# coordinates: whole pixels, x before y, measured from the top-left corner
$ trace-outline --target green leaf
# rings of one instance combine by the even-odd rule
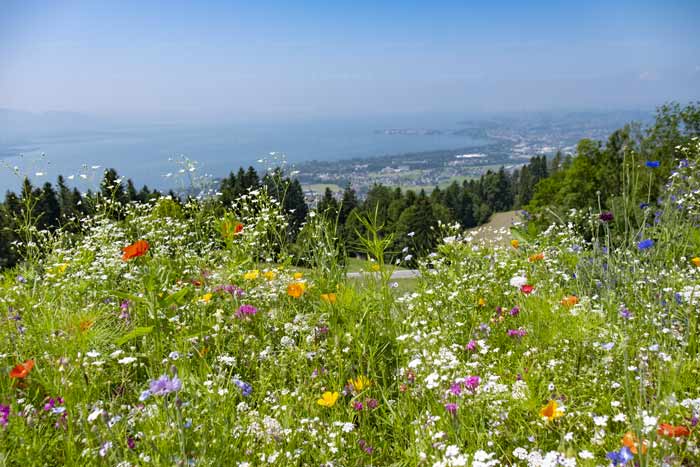
[[[532,243],[534,239],[533,239],[532,235],[531,235],[527,233],[523,230],[519,228],[515,227],[510,227],[510,231],[512,236],[520,242],[528,243]]]
[[[134,329],[128,333],[116,340],[115,343],[120,346],[133,339],[144,336],[150,334],[153,330],[153,326],[147,327],[139,327]]]

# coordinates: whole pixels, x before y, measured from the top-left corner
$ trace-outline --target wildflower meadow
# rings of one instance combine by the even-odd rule
[[[349,466],[372,465],[423,466],[700,466],[698,423],[700,415],[700,230],[700,140],[678,149],[682,155],[657,200],[623,197],[613,210],[574,210],[547,229],[534,233],[526,221],[485,241],[456,225],[440,225],[442,240],[434,252],[419,261],[420,277],[409,282],[391,279],[395,264],[384,260],[389,241],[369,217],[357,241],[365,251],[367,274],[349,279],[333,219],[316,212],[301,229],[303,249],[288,250],[285,240],[286,218],[279,202],[265,190],[250,190],[226,210],[213,199],[193,200],[181,206],[166,197],[142,203],[131,203],[120,217],[109,216],[109,202],[81,221],[84,233],[28,231],[24,261],[0,276],[0,465],[36,465]],[[651,160],[633,168],[640,184],[659,167]]]

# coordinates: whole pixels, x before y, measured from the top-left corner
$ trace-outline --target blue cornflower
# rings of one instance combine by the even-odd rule
[[[170,393],[179,391],[182,387],[182,383],[176,375],[171,378],[166,375],[161,375],[158,379],[151,381],[149,388],[150,394],[155,395],[166,395]]]
[[[649,168],[657,168],[660,166],[660,162],[658,161],[646,161],[646,166]]]
[[[241,391],[243,396],[247,397],[248,396],[252,393],[253,389],[251,385],[250,384],[240,380],[234,377],[233,381],[239,388]]]
[[[645,250],[650,248],[654,246],[654,240],[650,239],[646,239],[641,241],[637,244],[638,249],[641,250]]]
[[[623,465],[625,464],[634,458],[633,454],[627,446],[623,446],[619,451],[608,452],[606,456],[612,462],[614,466]]]

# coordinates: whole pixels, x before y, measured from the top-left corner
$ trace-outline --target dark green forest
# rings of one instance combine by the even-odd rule
[[[653,204],[679,157],[676,147],[700,135],[700,102],[683,106],[672,103],[658,107],[655,122],[646,129],[633,122],[612,133],[606,142],[583,139],[578,143],[575,155],[537,156],[513,171],[489,171],[479,178],[452,184],[445,189],[436,188],[429,193],[377,185],[370,189],[365,199],[359,199],[350,185],[338,200],[328,188],[315,209],[335,225],[339,243],[351,256],[359,251],[354,241],[363,228],[362,217],[371,217],[383,235],[393,236],[392,257],[407,258],[409,263],[433,250],[440,238],[439,224],[459,223],[463,229],[487,223],[492,213],[520,209],[530,221],[531,233],[557,219],[560,214],[571,209],[587,210],[632,211],[641,208],[625,204],[627,199],[646,199]],[[145,186],[138,190],[130,179],[123,183],[114,169],[107,169],[97,191],[82,193],[77,189],[69,187],[60,175],[54,185],[48,182],[36,188],[25,178],[20,194],[8,191],[0,208],[0,267],[10,267],[21,261],[27,221],[31,220],[37,231],[52,231],[60,228],[80,236],[83,217],[94,215],[97,204],[107,205],[106,215],[117,219],[123,216],[127,203],[148,203],[164,195]],[[281,201],[289,222],[288,236],[294,241],[309,213],[301,184],[276,170],[261,177],[252,166],[232,173],[221,180],[216,210],[234,207],[236,199],[250,190],[266,187],[271,196]],[[179,205],[187,201],[171,191],[167,194]]]

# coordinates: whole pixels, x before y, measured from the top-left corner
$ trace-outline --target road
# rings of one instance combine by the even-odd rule
[[[408,279],[420,277],[420,270],[397,270],[392,273],[391,279]],[[352,278],[359,278],[365,276],[363,275],[377,274],[373,272],[349,272],[345,277]]]

